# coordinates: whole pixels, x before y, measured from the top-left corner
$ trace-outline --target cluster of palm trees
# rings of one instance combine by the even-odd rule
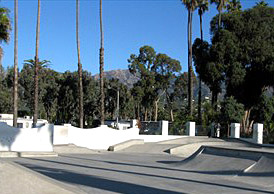
[[[188,10],[188,97],[189,115],[192,116],[193,112],[193,86],[192,75],[193,71],[192,64],[192,22],[193,12],[198,8],[198,13],[200,17],[200,24],[201,40],[203,41],[202,19],[202,15],[208,10],[209,4],[209,0],[182,0],[182,2]],[[14,68],[14,78],[13,101],[13,107],[14,113],[13,124],[16,128],[17,124],[18,100],[18,0],[14,0]],[[83,129],[83,95],[82,72],[82,66],[80,58],[80,50],[79,27],[79,0],[76,0],[76,38],[77,50],[78,62],[78,66],[79,106],[79,126]],[[40,0],[38,0],[37,24],[36,29],[36,39],[35,62],[35,71],[34,86],[35,90],[34,95],[34,107],[33,124],[35,128],[38,116],[38,83],[39,61],[38,53],[39,45],[40,23],[40,11],[41,9]],[[104,114],[104,97],[105,99],[103,87],[104,83],[103,75],[104,69],[104,38],[102,16],[102,0],[100,0],[100,33],[101,41],[99,53],[100,69],[100,101],[101,123],[103,126],[105,117]],[[219,13],[218,27],[221,28],[221,17],[223,9],[228,5],[228,9],[233,9],[238,6],[240,6],[239,0],[210,0],[210,3],[214,3],[217,5],[217,9]],[[198,117],[201,122],[201,79],[199,79],[198,108]]]
[[[14,0],[14,76],[13,99],[13,126],[17,128],[18,106],[18,0]],[[39,60],[38,53],[40,36],[40,22],[41,2],[42,1],[38,0],[37,22],[36,29],[36,44],[34,64],[35,71],[34,84],[34,106],[33,123],[33,127],[36,127],[38,116],[38,86]],[[76,0],[76,39],[78,62],[78,84],[79,88],[78,92],[79,96],[79,124],[80,128],[83,128],[83,94],[82,71],[82,66],[80,58],[80,50],[79,27],[79,0]],[[104,61],[104,39],[102,17],[102,0],[100,0],[100,31],[101,36],[100,57],[100,79],[101,111],[101,124],[104,124],[104,96],[103,87],[104,81],[103,83]]]
[[[193,90],[192,71],[193,73],[192,64],[192,21],[193,13],[197,8],[200,20],[200,31],[201,41],[203,41],[202,19],[202,15],[207,11],[208,11],[209,5],[209,0],[182,0],[182,2],[185,6],[188,11],[188,99],[189,115],[192,116],[193,112]],[[219,13],[218,28],[222,27],[221,26],[221,17],[223,9],[225,9],[228,5],[228,9],[232,9],[236,7],[240,8],[240,1],[238,0],[210,0],[211,5],[213,3],[217,4],[217,9]],[[202,119],[201,110],[201,80],[199,77],[199,83],[198,104],[198,118],[200,124]]]

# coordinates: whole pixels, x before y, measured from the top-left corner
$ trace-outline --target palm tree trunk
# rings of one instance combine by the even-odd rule
[[[214,90],[212,92],[212,99],[211,103],[214,108],[214,110],[217,110],[217,106],[218,96],[218,92]]]
[[[220,30],[221,22],[221,14],[222,14],[220,10],[219,12],[218,23],[218,27]]]
[[[80,48],[79,31],[79,0],[76,0],[76,38],[77,46],[78,64],[78,86],[79,104],[79,127],[82,128],[83,128],[83,92],[82,75],[82,65],[80,59]]]
[[[203,43],[203,35],[202,22],[202,14],[198,15],[200,16],[200,32],[201,40]]]
[[[140,115],[140,103],[138,103],[137,108],[137,119],[140,120],[141,120]]]
[[[170,112],[171,121],[174,122],[174,118],[173,109],[171,107]]]
[[[193,110],[193,101],[192,103],[193,95],[193,91],[192,74],[192,17],[193,13],[190,9],[188,12],[188,99],[189,115],[192,116]]]
[[[159,100],[158,98],[155,102],[155,110],[154,121],[156,122],[158,118],[158,104]]]
[[[202,96],[201,91],[201,84],[202,84],[201,80],[201,76],[199,74],[199,85],[198,100],[198,123],[200,124],[202,123],[202,119],[201,106],[201,94]],[[201,41],[203,45],[203,37],[202,22],[202,14],[199,14],[200,18],[200,27]]]
[[[104,35],[103,31],[102,16],[102,0],[100,0],[100,31],[101,39],[100,56],[100,96],[101,96],[100,100],[101,104],[100,102],[101,120],[101,125],[104,125],[105,116],[104,98],[105,98],[104,91],[104,82],[103,78],[104,72]]]
[[[34,86],[34,110],[33,123],[33,127],[36,127],[38,116],[38,79],[39,63],[38,52],[39,44],[40,26],[40,0],[38,0],[38,7],[37,18],[36,35],[36,47],[35,64],[35,69]]]
[[[148,115],[148,111],[146,107],[145,108],[145,116],[144,120],[147,121]]]
[[[18,0],[15,0],[14,3],[15,3],[14,6],[14,27],[15,31],[14,29],[14,80],[13,97],[13,126],[16,127],[17,127],[18,108]]]

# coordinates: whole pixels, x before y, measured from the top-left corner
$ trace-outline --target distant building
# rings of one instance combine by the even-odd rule
[[[119,120],[117,124],[117,121],[115,120],[106,120],[105,123],[107,125],[110,127],[115,128],[121,130],[125,130],[129,128],[130,128],[130,121],[123,121]]]
[[[34,119],[30,116],[26,116],[23,118],[18,118],[17,121],[17,128],[32,128],[33,120]],[[0,114],[0,122],[3,122],[7,124],[8,125],[13,126],[13,114]],[[39,125],[43,125],[48,123],[48,121],[43,119],[38,119],[37,123],[38,127]]]

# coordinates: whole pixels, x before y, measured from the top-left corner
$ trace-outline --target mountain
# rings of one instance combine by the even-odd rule
[[[119,79],[120,82],[124,84],[130,88],[132,88],[134,83],[135,83],[140,79],[138,78],[129,72],[129,70],[111,70],[109,71],[105,71],[104,74],[105,78],[110,80],[110,79],[114,78],[115,79]],[[99,79],[99,74],[97,74],[93,76],[95,80]]]
[[[119,79],[120,82],[124,84],[130,88],[132,88],[134,83],[136,83],[139,79],[139,78],[133,75],[127,69],[125,70],[115,70],[105,71],[104,73],[106,78],[110,80],[110,79],[114,78],[115,79]],[[211,96],[209,88],[203,83],[202,84],[202,95],[205,96],[209,97]],[[198,84],[194,84],[194,96],[196,100],[198,97]],[[98,80],[99,78],[99,74],[97,74],[93,76],[95,80]]]

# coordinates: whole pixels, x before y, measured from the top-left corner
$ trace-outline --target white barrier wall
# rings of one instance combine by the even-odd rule
[[[105,125],[96,128],[88,129],[84,129],[78,128],[71,126],[69,126],[68,135],[68,142],[71,143],[75,144],[75,145],[92,149],[102,149],[106,150],[109,146],[117,144],[132,139],[136,139],[137,136],[138,138],[139,133],[139,129],[137,128],[132,128],[125,130],[118,130],[110,128]]]
[[[56,145],[62,145],[67,144],[69,143],[68,134],[68,128],[70,128],[66,125],[62,126],[63,125],[55,125],[54,127],[53,140],[53,144]]]
[[[127,141],[133,139],[142,139],[146,142],[157,142],[179,138],[183,136],[168,135],[168,121],[161,121],[162,135],[139,135],[139,128],[137,128],[137,123],[135,119],[131,124],[134,127],[124,130],[119,130],[111,128],[105,125],[95,128],[85,129],[74,127],[69,124],[64,124],[64,126],[60,126],[56,125],[54,127],[54,139],[53,141],[54,145],[69,144],[74,144],[78,146],[85,147],[91,149],[100,149],[107,150],[110,146]],[[195,135],[195,122],[191,129],[191,135]]]
[[[168,121],[161,121],[162,135],[164,136],[168,136]]]
[[[230,133],[230,137],[233,138],[240,138],[240,124],[238,123],[231,123],[230,129],[231,129]]]
[[[186,132],[188,136],[195,136],[195,122],[187,122],[186,125]]]
[[[253,141],[258,144],[263,144],[263,124],[257,123],[253,125]]]
[[[47,124],[38,128],[15,128],[10,126],[5,123],[0,123],[0,151],[46,151],[48,152],[53,151],[53,125],[49,124]]]

